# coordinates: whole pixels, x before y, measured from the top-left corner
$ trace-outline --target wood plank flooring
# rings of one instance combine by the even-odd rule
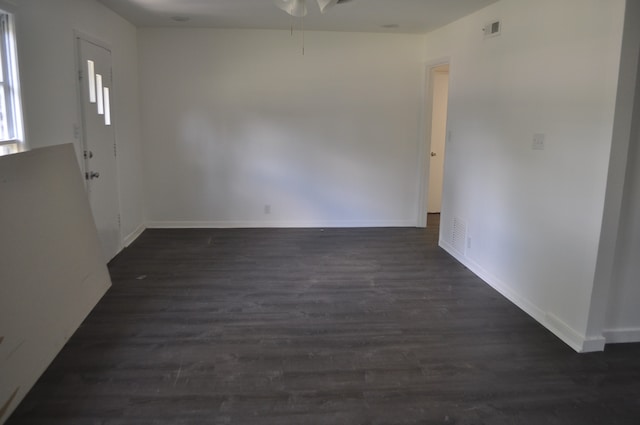
[[[640,424],[640,344],[611,346],[603,353],[578,355],[437,247],[437,231],[403,228],[399,229],[310,229],[148,230],[110,264],[114,286],[78,330],[7,423],[56,425],[95,424],[107,425],[152,424],[374,424],[539,425]]]

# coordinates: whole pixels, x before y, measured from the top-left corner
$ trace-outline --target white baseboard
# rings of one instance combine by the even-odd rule
[[[545,321],[540,323],[548,329],[570,346],[576,351],[580,353],[603,351],[606,341],[602,335],[596,336],[586,336],[583,334],[578,332],[552,313],[547,312]]]
[[[633,343],[640,342],[640,328],[624,328],[620,329],[608,329],[603,332],[605,338],[607,343]]]
[[[510,301],[516,305],[539,322],[543,322],[545,318],[545,312],[525,298],[521,296],[514,291],[506,284],[480,266],[472,260],[456,251],[453,246],[440,239],[440,246],[453,256],[466,267]]]
[[[146,228],[158,228],[162,229],[175,228],[352,228],[375,227],[415,227],[415,220],[384,220],[362,221],[288,221],[283,221],[151,221],[146,224]]]
[[[123,247],[127,247],[132,243],[143,233],[146,228],[145,224],[141,224],[138,228],[124,238],[123,243]]]
[[[582,352],[603,351],[606,340],[603,336],[587,337],[571,327],[552,313],[546,312],[527,299],[516,292],[508,285],[487,271],[481,266],[458,251],[451,245],[440,238],[439,245],[446,251],[490,286],[542,325],[577,352],[584,353]]]

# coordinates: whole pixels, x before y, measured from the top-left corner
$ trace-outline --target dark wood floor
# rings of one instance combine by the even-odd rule
[[[578,355],[437,247],[437,232],[423,229],[247,229],[243,230],[148,230],[110,264],[114,285],[62,351],[7,423],[11,424],[119,424],[374,424],[539,425],[640,424],[640,345],[612,345],[603,353]]]

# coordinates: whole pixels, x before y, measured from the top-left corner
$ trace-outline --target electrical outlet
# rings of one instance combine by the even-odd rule
[[[264,214],[267,215],[271,214],[271,205],[267,204],[264,207]]]

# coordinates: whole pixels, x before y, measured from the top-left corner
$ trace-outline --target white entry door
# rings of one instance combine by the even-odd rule
[[[442,194],[444,173],[444,160],[447,125],[448,92],[449,80],[448,65],[432,69],[432,113],[430,155],[427,211],[430,213],[439,213],[441,209]]]
[[[104,47],[78,36],[77,40],[79,64],[79,80],[81,103],[84,157],[85,161],[84,167],[87,192],[102,247],[105,260],[109,261],[119,252],[121,243],[118,187],[117,178],[115,132],[111,117],[112,81],[111,51]]]

